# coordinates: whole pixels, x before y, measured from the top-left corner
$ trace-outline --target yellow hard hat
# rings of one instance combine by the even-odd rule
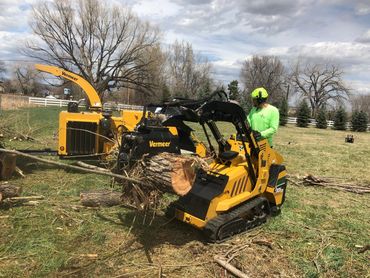
[[[262,87],[260,87],[255,89],[254,89],[251,94],[251,97],[254,98],[258,98],[263,99],[268,97],[268,94],[266,89]]]

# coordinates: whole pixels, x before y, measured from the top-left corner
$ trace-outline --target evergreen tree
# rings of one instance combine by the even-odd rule
[[[318,112],[317,114],[316,121],[316,127],[320,129],[326,129],[327,127],[327,122],[326,111],[325,107],[321,107]]]
[[[368,116],[365,111],[360,111],[358,114],[357,118],[358,123],[358,127],[357,131],[362,132],[366,132],[367,130],[369,119],[368,121]]]
[[[232,80],[228,85],[228,87],[229,99],[232,100],[240,101],[240,91],[238,85],[238,81],[236,80]]]
[[[212,81],[208,80],[199,88],[197,95],[198,100],[199,99],[203,99],[207,97],[211,94],[211,82]]]
[[[351,130],[354,131],[358,131],[359,127],[359,123],[358,119],[359,113],[356,109],[355,111],[353,111],[351,118]]]
[[[339,130],[346,130],[347,114],[344,108],[342,107],[340,107],[336,112],[334,116],[334,129]]]
[[[311,113],[310,109],[306,101],[304,99],[300,104],[297,111],[297,126],[300,127],[308,127],[310,117]]]
[[[284,97],[281,102],[279,106],[280,118],[280,124],[281,126],[285,126],[287,124],[288,118],[288,111],[289,107],[288,106],[288,102],[286,98]]]

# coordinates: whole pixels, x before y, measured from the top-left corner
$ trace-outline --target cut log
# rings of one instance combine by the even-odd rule
[[[14,154],[5,153],[1,152],[0,155],[0,180],[5,180],[11,178],[12,175],[16,167],[16,155]]]
[[[9,184],[5,183],[7,184],[1,184],[0,187],[0,192],[2,196],[2,199],[10,198],[15,197],[19,197],[22,191],[22,188],[18,186],[16,186]]]
[[[194,156],[184,156],[168,153],[162,153],[154,156],[146,156],[138,163],[133,168],[130,172],[129,176],[140,176],[142,180],[146,183],[148,188],[152,190],[156,190],[160,192],[170,192],[182,196],[189,192],[194,181],[197,170],[201,168],[207,171],[208,165],[205,160]],[[148,191],[142,187],[140,188],[144,191]]]
[[[80,200],[83,206],[90,207],[101,207],[99,206],[109,207],[122,204],[122,193],[118,192],[111,191],[105,190],[100,190],[102,191],[85,192],[81,193],[80,196]]]

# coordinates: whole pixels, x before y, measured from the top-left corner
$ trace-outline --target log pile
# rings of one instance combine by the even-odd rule
[[[189,192],[193,183],[196,174],[199,169],[208,170],[208,163],[204,159],[194,156],[183,156],[175,154],[166,153],[162,153],[155,156],[144,156],[142,160],[138,161],[130,170],[122,173],[113,173],[106,169],[82,163],[77,166],[54,161],[38,157],[17,151],[0,148],[0,153],[15,157],[16,156],[25,157],[43,163],[57,166],[62,168],[108,176],[114,178],[117,183],[122,184],[122,193],[117,193],[121,196],[121,203],[130,206],[134,206],[139,209],[150,208],[156,208],[160,201],[160,197],[165,193],[173,193],[182,196]],[[81,195],[82,202],[92,206],[108,205],[112,202],[118,204],[117,197],[107,194],[103,194],[96,192],[100,194],[85,195]],[[108,197],[113,200],[106,200]],[[99,197],[103,200],[98,201]]]

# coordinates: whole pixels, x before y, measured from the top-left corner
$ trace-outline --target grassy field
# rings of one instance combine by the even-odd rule
[[[281,215],[270,219],[265,225],[220,244],[206,244],[199,233],[190,227],[174,221],[169,223],[160,209],[155,217],[150,213],[143,214],[122,207],[91,209],[79,208],[79,193],[88,189],[107,188],[120,189],[107,177],[66,171],[25,160],[18,160],[19,166],[26,174],[25,178],[15,177],[9,182],[23,187],[23,195],[44,195],[45,199],[35,206],[23,206],[0,209],[0,277],[161,277],[193,277],[227,277],[221,269],[212,262],[214,254],[224,254],[235,246],[245,246],[233,262],[253,277],[369,277],[369,252],[358,253],[359,247],[370,243],[369,204],[369,195],[360,195],[315,187],[304,187],[290,183],[287,190],[287,198]],[[289,174],[294,177],[309,174],[325,177],[333,177],[360,184],[370,184],[370,173],[367,168],[370,163],[370,134],[355,133],[355,144],[344,144],[345,132],[310,128],[306,129],[289,126],[280,128],[275,140],[277,150],[284,156]],[[33,142],[4,139],[8,148],[54,148],[56,144],[57,116],[59,109],[36,109],[2,112],[0,116],[0,127],[12,125],[14,131],[29,135],[37,140]],[[262,241],[272,242],[272,248],[258,244]],[[232,132],[225,126],[225,133]]]

